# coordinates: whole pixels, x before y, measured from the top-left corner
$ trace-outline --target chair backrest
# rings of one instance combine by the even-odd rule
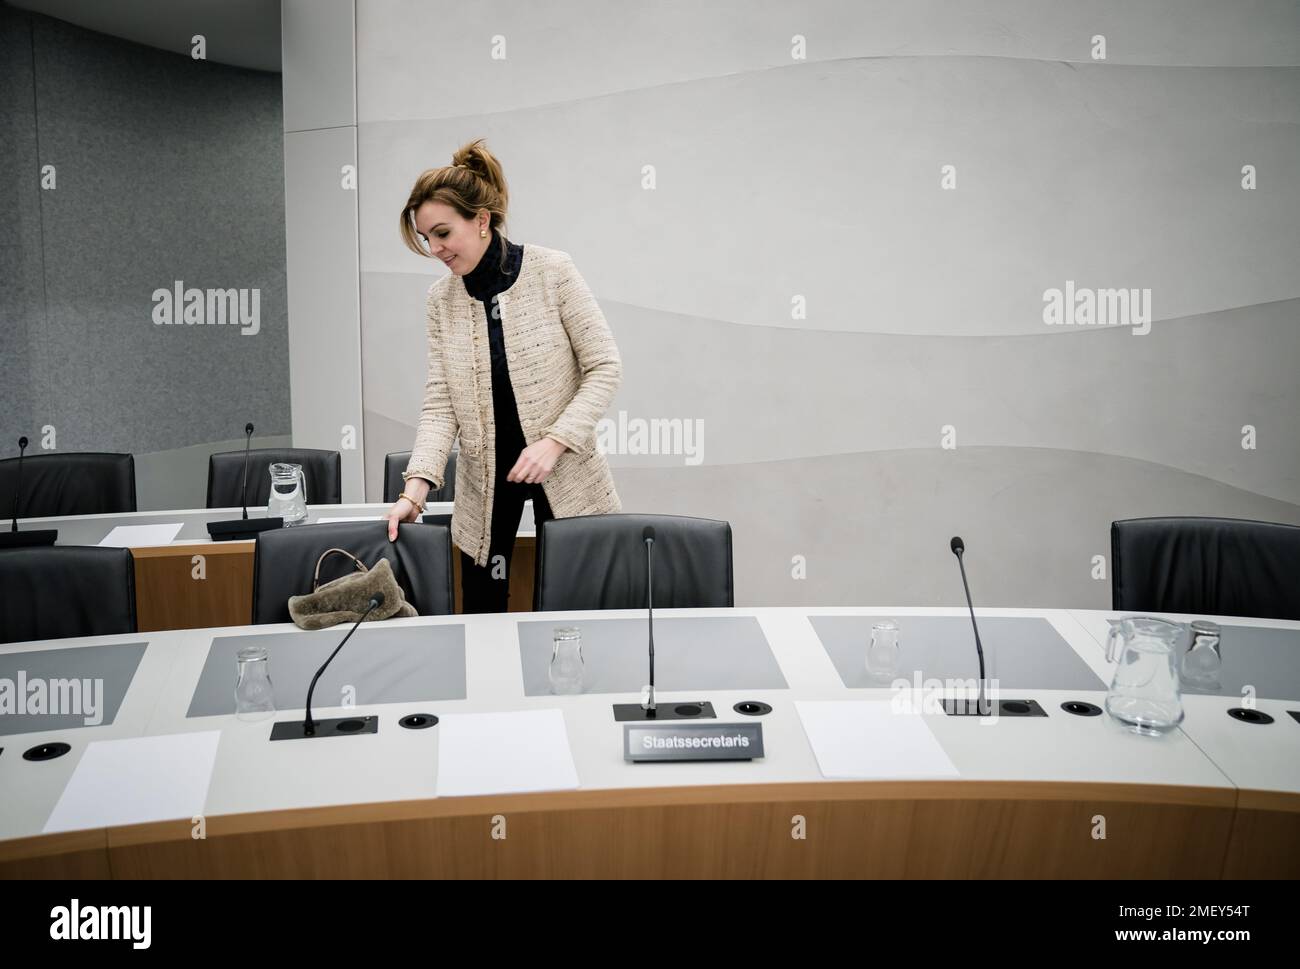
[[[137,632],[133,559],[129,549],[55,545],[0,550],[0,642],[16,642]]]
[[[132,454],[95,452],[56,453],[27,455],[23,460],[19,517],[26,518],[132,512],[137,511],[134,462]],[[13,513],[15,490],[18,486],[18,457],[0,461],[0,516],[9,521]]]
[[[538,532],[534,611],[646,608],[647,554],[642,530],[648,525],[655,527],[653,601],[656,608],[729,607],[734,605],[733,565],[730,523],[724,521],[654,514],[610,514],[550,519],[542,524]]]
[[[1115,610],[1237,616],[1300,620],[1300,526],[1244,520],[1189,517],[1168,517],[1113,521],[1111,528],[1112,562],[1112,605]]]
[[[447,526],[418,523],[401,523],[396,542],[388,542],[386,521],[302,525],[258,533],[254,561],[252,622],[256,624],[289,622],[288,597],[310,593],[317,561],[328,548],[342,548],[361,560],[370,569],[382,558],[387,558],[405,597],[421,616],[453,614],[452,543]],[[320,584],[355,571],[355,564],[344,555],[330,555],[321,566]]]
[[[385,458],[384,485],[384,502],[390,504],[396,502],[405,485],[401,475],[409,465],[412,451],[390,452]],[[427,497],[426,502],[444,502],[454,500],[457,457],[458,451],[454,449],[449,454],[444,475],[444,486],[440,489],[432,489]]]
[[[267,506],[270,495],[270,465],[274,463],[289,463],[303,466],[308,504],[341,504],[341,461],[339,452],[313,449],[252,449],[248,454],[248,506]],[[209,463],[206,503],[207,508],[240,507],[244,468],[244,450],[211,454]]]

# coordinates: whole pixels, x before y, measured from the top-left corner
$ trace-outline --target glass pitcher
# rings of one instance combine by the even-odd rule
[[[267,512],[268,517],[282,517],[285,525],[289,526],[304,522],[307,518],[305,478],[301,465],[282,463],[272,463],[269,468],[271,483]]]
[[[1147,735],[1160,735],[1175,729],[1184,717],[1179,681],[1177,648],[1184,630],[1181,625],[1153,617],[1131,616],[1121,620],[1111,628],[1107,640],[1107,661],[1118,662],[1104,705],[1109,715],[1135,732]]]

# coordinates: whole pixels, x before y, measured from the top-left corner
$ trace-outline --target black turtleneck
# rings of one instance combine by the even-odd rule
[[[491,379],[496,435],[497,477],[502,479],[514,465],[526,444],[520,423],[506,358],[497,296],[517,280],[522,265],[523,245],[509,242],[494,228],[488,247],[476,266],[461,278],[470,297],[483,302],[487,319],[491,364]]]
[[[470,296],[487,303],[495,296],[511,286],[518,276],[522,262],[523,245],[507,242],[494,227],[486,250],[476,266],[463,276],[463,281]],[[503,243],[507,249],[503,261],[501,248]]]

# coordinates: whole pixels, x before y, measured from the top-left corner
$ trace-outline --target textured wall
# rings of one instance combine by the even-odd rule
[[[108,37],[51,18],[0,6],[0,319],[0,455],[13,456],[17,436],[26,433],[36,451],[46,425],[55,427],[57,449],[135,452],[141,509],[203,505],[208,452],[242,444],[242,428],[251,419],[257,426],[257,445],[286,443],[290,427],[286,314],[283,156],[280,75],[221,66]],[[237,325],[154,324],[154,290],[173,288],[176,281],[203,291],[207,319],[207,290],[239,290],[249,311],[257,289],[257,334],[245,336]],[[54,188],[42,190],[42,167],[54,166]]]
[[[635,432],[638,422],[678,418],[698,434],[664,454],[639,454],[635,435],[610,434],[607,448],[626,509],[726,518],[734,525],[738,603],[959,603],[962,592],[946,538],[965,535],[975,597],[985,605],[1108,606],[1109,582],[1092,557],[1109,554],[1109,521],[1158,513],[1300,520],[1300,5],[1290,2],[1029,3],[733,2],[432,5],[411,0],[361,0],[356,15],[362,346],[368,495],[378,497],[383,453],[411,447],[424,376],[423,290],[444,270],[406,251],[395,220],[418,171],[445,163],[458,144],[482,135],[503,161],[512,192],[509,237],[569,251],[602,305],[625,358],[625,381],[609,416]],[[1115,326],[1045,323],[1045,291],[1132,289],[1142,309]],[[1243,189],[1243,166],[1254,166],[1256,188]]]

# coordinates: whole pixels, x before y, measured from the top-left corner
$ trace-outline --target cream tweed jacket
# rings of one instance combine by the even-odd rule
[[[498,296],[506,359],[527,445],[549,436],[567,446],[541,487],[556,518],[619,512],[621,504],[606,457],[597,449],[595,426],[611,404],[622,377],[621,358],[602,311],[568,253],[525,243],[521,269],[515,283]],[[458,435],[460,440],[452,524],[452,540],[480,566],[488,564],[496,460],[489,338],[484,303],[469,296],[461,276],[451,273],[430,286],[427,296],[428,374],[415,442],[403,478],[420,477],[441,488],[449,453]],[[513,466],[518,454],[499,456]]]

